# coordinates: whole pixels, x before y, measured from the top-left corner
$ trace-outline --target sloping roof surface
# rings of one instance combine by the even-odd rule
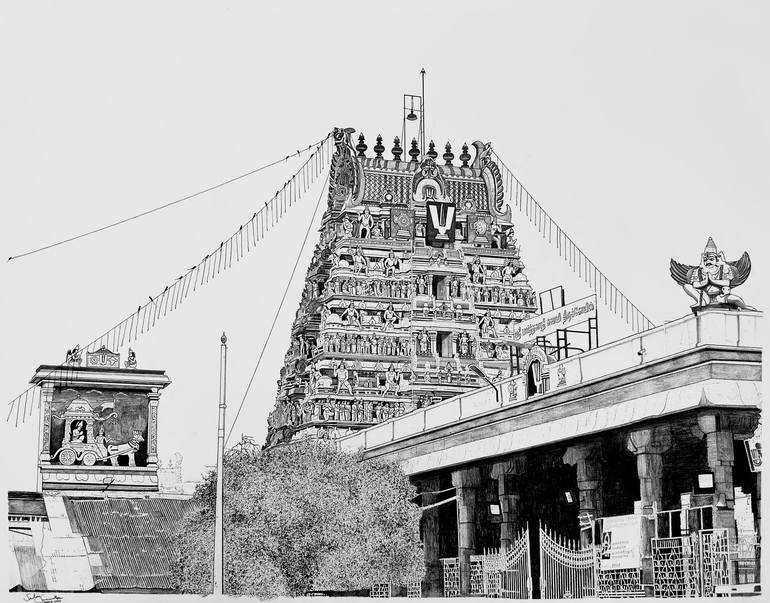
[[[82,499],[66,497],[64,501],[73,531],[84,536],[90,553],[98,553],[101,565],[92,560],[92,569],[96,589],[174,589],[171,578],[171,566],[174,556],[170,541],[170,536],[190,504],[189,500],[156,498],[138,499]]]
[[[8,495],[9,515],[34,516],[43,517],[47,517],[47,513],[42,494],[35,492],[9,491]]]

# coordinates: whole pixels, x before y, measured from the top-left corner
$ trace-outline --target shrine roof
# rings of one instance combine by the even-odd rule
[[[53,365],[45,364],[38,367],[29,382],[36,385],[48,382],[55,384],[82,385],[93,385],[137,388],[141,389],[157,387],[163,388],[172,383],[164,370],[90,366]]]
[[[8,491],[8,497],[9,515],[43,517],[47,518],[47,513],[42,494],[37,492],[15,491]]]
[[[420,168],[420,163],[416,161],[412,161],[394,160],[381,158],[357,157],[365,171],[375,171],[392,172],[406,176],[410,176],[417,172]],[[481,170],[470,166],[445,165],[437,164],[436,166],[443,177],[451,179],[471,179],[482,180]]]

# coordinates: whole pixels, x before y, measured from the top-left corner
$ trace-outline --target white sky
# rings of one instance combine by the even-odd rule
[[[7,257],[170,201],[270,161],[323,137],[334,126],[351,126],[366,133],[370,151],[379,132],[389,150],[401,129],[401,94],[419,92],[419,68],[427,69],[427,139],[453,143],[456,156],[463,141],[488,140],[537,199],[597,264],[656,324],[687,314],[690,300],[668,276],[669,257],[695,265],[709,235],[732,261],[749,250],[755,274],[737,293],[759,308],[766,263],[760,249],[768,236],[764,209],[770,198],[770,139],[767,10],[761,3],[661,2],[628,3],[564,2],[273,2],[200,3],[5,2],[0,5],[0,201],[0,256]],[[21,392],[38,364],[62,361],[66,349],[103,333],[198,260],[249,217],[294,170],[287,164],[124,227],[0,266],[2,333],[0,398],[8,401]],[[134,346],[141,368],[165,368],[173,382],[161,398],[159,444],[161,459],[181,451],[188,480],[215,462],[219,337],[223,329],[229,335],[229,411],[231,420],[254,366],[316,199],[309,194],[247,260],[200,291]],[[236,429],[262,441],[303,280],[295,281]],[[553,252],[538,242],[533,227],[517,219],[527,275],[539,291],[563,282],[572,300],[587,293]],[[4,423],[7,486],[14,489],[35,489],[37,419],[17,429]],[[602,313],[600,339],[605,342],[627,334]],[[304,275],[313,244],[306,247],[299,274]]]

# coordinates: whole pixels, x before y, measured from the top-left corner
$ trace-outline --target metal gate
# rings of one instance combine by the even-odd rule
[[[699,553],[701,585],[701,597],[714,597],[718,586],[731,584],[730,576],[729,541],[728,531],[724,529],[713,529],[711,530],[703,530],[699,533],[700,549]]]
[[[499,573],[499,596],[503,598],[520,599],[532,599],[532,585],[530,555],[530,538],[529,531],[527,527],[514,542],[513,546],[504,553],[503,569]]]
[[[731,556],[729,536],[727,529],[708,529],[677,537],[652,539],[654,597],[712,597],[716,595],[717,587],[731,584]]]
[[[528,599],[532,597],[532,585],[530,561],[530,550],[529,529],[524,529],[508,550],[486,549],[483,555],[471,555],[470,560],[470,596],[498,597],[516,599]],[[459,558],[442,558],[443,597],[460,597]]]
[[[593,545],[583,549],[579,542],[560,538],[541,524],[539,530],[540,552],[540,596],[544,599],[581,598],[595,596],[595,563],[596,559]]]

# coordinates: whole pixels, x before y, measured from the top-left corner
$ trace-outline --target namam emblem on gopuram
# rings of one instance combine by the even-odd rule
[[[701,257],[701,262],[697,267],[679,263],[671,258],[670,272],[673,279],[682,286],[685,292],[695,300],[694,309],[710,306],[729,307],[741,310],[755,310],[736,295],[732,294],[732,290],[745,282],[751,272],[751,263],[748,253],[744,252],[738,261],[726,262],[724,253],[718,250],[712,238],[709,238]]]

